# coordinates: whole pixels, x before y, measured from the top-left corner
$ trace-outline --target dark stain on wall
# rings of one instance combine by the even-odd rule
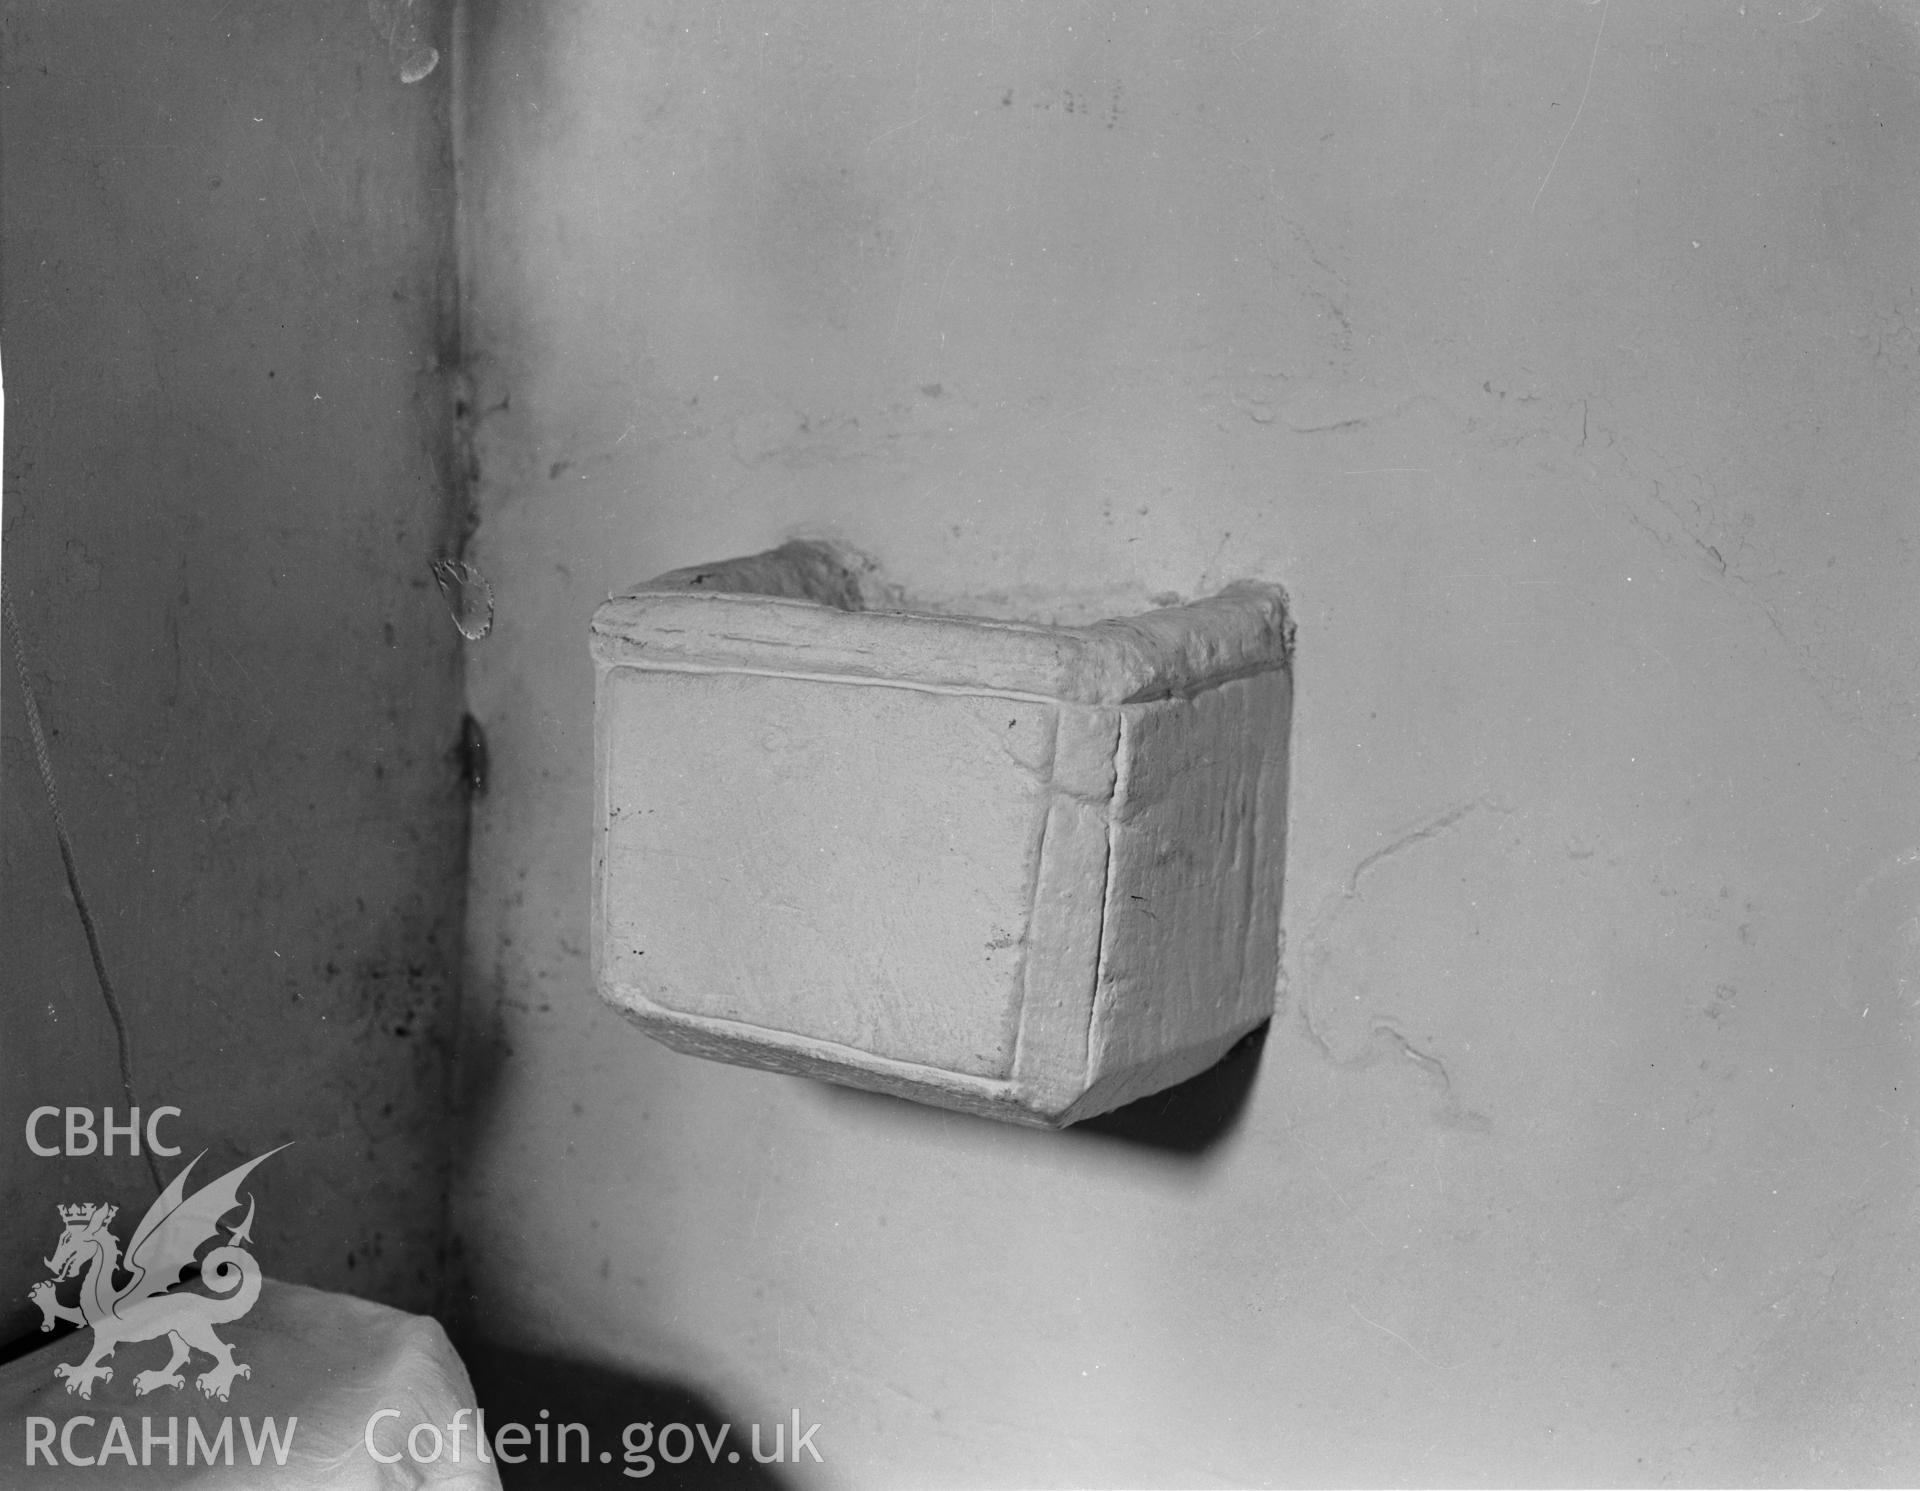
[[[1,6],[0,332],[7,376],[5,575],[83,890],[126,1018],[135,1102],[178,1107],[161,1179],[205,1148],[196,1180],[290,1142],[255,1178],[255,1251],[268,1275],[430,1310],[444,1266],[448,1078],[460,951],[469,770],[447,752],[461,728],[460,640],[432,586],[429,561],[461,545],[470,523],[454,434],[462,378],[452,246],[453,181],[447,68],[401,82],[447,19],[436,5],[399,66],[365,8],[52,5]],[[128,1108],[115,1039],[66,882],[25,719],[20,674],[9,659],[0,707],[0,959],[8,995],[0,1007],[0,1343],[39,1324],[25,1296],[60,1230],[55,1205],[102,1199],[120,1205],[123,1238],[155,1191],[145,1155],[33,1156],[22,1131],[36,1105]]]

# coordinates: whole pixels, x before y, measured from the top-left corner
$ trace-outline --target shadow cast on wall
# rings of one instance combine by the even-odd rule
[[[857,1107],[878,1107],[895,1112],[900,1123],[981,1124],[1030,1140],[1065,1142],[1099,1140],[1151,1151],[1176,1159],[1201,1160],[1237,1129],[1257,1074],[1270,1025],[1269,1019],[1240,1039],[1214,1066],[1170,1088],[1057,1131],[1017,1127],[884,1094],[823,1083],[816,1084],[826,1102]]]
[[[608,1488],[643,1483],[651,1487],[738,1491],[776,1491],[787,1484],[775,1465],[755,1463],[750,1425],[683,1386],[589,1361],[506,1348],[479,1340],[458,1343],[491,1435],[508,1423],[536,1426],[544,1408],[550,1423],[585,1424],[591,1456],[586,1463],[539,1463],[537,1443],[527,1445],[525,1463],[497,1465],[505,1491],[543,1491],[547,1488]],[[627,1427],[650,1424],[651,1437],[637,1433],[632,1442],[647,1459],[628,1460]],[[673,1464],[661,1454],[663,1435],[668,1454],[685,1460]],[[568,1436],[569,1449],[577,1454],[577,1436]],[[772,1443],[762,1440],[763,1453],[772,1450]]]
[[[1237,1128],[1257,1074],[1270,1025],[1269,1019],[1240,1039],[1214,1066],[1174,1086],[1070,1127],[1065,1133],[1082,1138],[1100,1138],[1177,1155],[1202,1156]]]

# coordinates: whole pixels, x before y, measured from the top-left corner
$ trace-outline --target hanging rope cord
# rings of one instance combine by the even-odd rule
[[[73,850],[60,805],[51,760],[31,678],[22,631],[10,594],[0,593],[0,609],[10,633],[34,754],[48,803],[70,895],[78,913],[100,992],[116,1036],[120,1081],[130,1111],[139,1108],[134,1080],[129,1029],[107,970],[96,926],[82,891]],[[149,1148],[141,1150],[156,1192],[165,1189],[154,1156]]]

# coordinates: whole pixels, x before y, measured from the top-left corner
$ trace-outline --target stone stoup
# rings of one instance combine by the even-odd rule
[[[592,629],[599,674],[594,950],[601,993],[641,1028],[675,1048],[719,1060],[798,1073],[1030,1125],[1067,1125],[1201,1072],[1272,1012],[1276,974],[1290,697],[1285,597],[1275,585],[1241,585],[1209,600],[1080,628],[863,608],[852,570],[823,545],[793,543],[763,556],[677,571],[602,606]]]

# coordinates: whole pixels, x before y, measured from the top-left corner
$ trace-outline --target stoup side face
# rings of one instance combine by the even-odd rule
[[[1112,811],[1103,945],[1091,1031],[1085,1112],[1103,1111],[1198,1073],[1272,1013],[1277,977],[1290,683],[1285,671],[1275,670],[1234,679],[1190,697],[1129,706],[1121,710],[1119,789]]]
[[[1275,587],[1239,587],[1207,602],[1079,629],[851,608],[858,592],[812,545],[677,572],[603,605],[594,625],[600,794],[595,866],[595,967],[602,995],[655,1037],[693,1054],[846,1083],[1022,1123],[1055,1126],[1089,1116],[1197,1073],[1271,1012],[1274,991],[1288,698],[1284,599]]]

